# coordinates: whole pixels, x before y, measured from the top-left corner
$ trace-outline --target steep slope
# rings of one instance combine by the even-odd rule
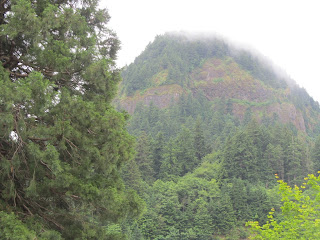
[[[119,95],[116,101],[119,106],[132,114],[135,110],[138,103],[148,105],[152,103],[159,108],[165,108],[177,102],[181,96],[191,94],[194,99],[203,94],[210,103],[221,99],[227,101],[228,111],[243,122],[246,114],[252,114],[259,122],[266,118],[277,120],[283,123],[292,125],[298,130],[305,132],[313,133],[318,131],[318,124],[320,119],[318,103],[313,100],[308,94],[286,75],[277,73],[272,64],[257,55],[245,50],[237,48],[216,37],[197,37],[185,34],[175,34],[169,33],[158,37],[146,47],[145,51],[130,65],[123,72],[123,81],[121,85]]]

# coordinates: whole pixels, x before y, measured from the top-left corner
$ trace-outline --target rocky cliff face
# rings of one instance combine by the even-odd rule
[[[169,106],[171,104],[176,102],[179,98],[183,92],[183,90],[181,86],[176,84],[171,84],[173,85],[167,85],[156,87],[151,88],[146,90],[142,92],[137,91],[134,96],[130,97],[125,97],[121,99],[116,100],[120,107],[126,110],[126,111],[131,114],[135,112],[134,111],[138,103],[141,103],[148,106],[152,103],[158,107],[161,108],[165,108]]]
[[[231,59],[224,60],[213,58],[215,59],[210,59],[200,68],[196,70],[191,74],[194,80],[194,84],[193,91],[202,90],[209,99],[211,100],[218,97],[220,98],[233,99],[240,99],[246,101],[263,102],[269,100],[274,95],[271,88],[266,86],[262,82],[258,80],[253,78],[250,74],[240,68],[238,64]]]

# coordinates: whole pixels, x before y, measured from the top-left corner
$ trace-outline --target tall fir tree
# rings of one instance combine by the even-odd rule
[[[152,143],[152,154],[153,164],[155,176],[156,180],[159,176],[160,168],[162,163],[164,160],[164,151],[165,146],[164,137],[162,132],[159,132],[156,137],[154,141]]]
[[[175,139],[175,143],[177,147],[176,156],[177,160],[181,166],[182,173],[180,174],[184,175],[188,172],[193,170],[199,163],[197,160],[193,143],[192,134],[192,133],[188,128],[184,127],[183,126],[181,130]]]
[[[283,150],[280,144],[275,146],[273,144],[269,143],[266,150],[264,159],[268,162],[270,167],[272,170],[272,174],[277,174],[283,181],[284,177],[284,172],[285,174],[284,163]]]
[[[177,146],[173,140],[170,140],[166,146],[165,149],[165,153],[163,157],[164,159],[160,167],[159,177],[160,179],[169,180],[173,180],[175,179],[182,174],[182,163],[178,161],[177,156],[176,158],[177,152]]]
[[[142,184],[143,179],[142,181],[141,173],[135,159],[131,159],[130,161],[126,162],[122,170],[122,175],[125,182],[129,187],[137,191],[137,192],[141,192]]]
[[[126,192],[119,174],[120,167],[133,156],[133,139],[125,129],[126,115],[116,112],[110,104],[121,76],[114,63],[119,45],[117,37],[106,25],[110,17],[105,9],[98,9],[98,0],[63,0],[59,1],[3,0],[0,5],[0,129],[0,212],[11,212],[18,221],[40,237],[46,235],[48,240],[50,234],[61,236],[66,239],[108,239],[105,226],[119,221],[129,215],[136,216],[140,211],[139,198],[133,193]],[[0,225],[3,226],[3,220],[1,216]]]
[[[316,140],[314,147],[313,147],[311,152],[311,156],[313,163],[314,166],[313,167],[314,171],[316,172],[320,170],[320,136],[318,136],[318,138]]]
[[[247,131],[239,131],[231,138],[226,142],[224,152],[224,164],[228,178],[232,179],[233,178],[239,178],[244,180],[248,180],[254,182],[260,180],[260,176],[258,172],[259,168],[257,154],[257,147],[254,145],[253,140],[249,137]]]
[[[150,184],[154,181],[154,172],[153,163],[151,155],[150,142],[148,137],[144,131],[140,136],[137,141],[136,152],[135,160],[137,165],[139,168],[143,180]]]
[[[210,151],[208,144],[205,138],[203,129],[202,128],[201,121],[200,117],[198,117],[195,124],[193,132],[193,138],[194,144],[195,154],[198,160],[198,162],[200,162],[204,156],[208,154]]]

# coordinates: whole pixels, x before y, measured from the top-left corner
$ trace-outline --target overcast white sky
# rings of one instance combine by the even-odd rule
[[[304,87],[315,100],[320,101],[320,0],[314,0],[156,0],[101,0],[101,5],[108,8],[111,18],[109,26],[116,32],[122,43],[122,49],[118,55],[118,65],[121,67],[132,62],[145,48],[148,43],[153,41],[155,36],[170,31],[181,31],[212,32],[253,48],[272,60],[276,64],[287,72],[299,85]]]

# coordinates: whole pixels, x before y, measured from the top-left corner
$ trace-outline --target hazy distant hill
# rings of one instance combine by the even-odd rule
[[[139,102],[146,105],[153,104],[160,108],[165,108],[177,102],[184,95],[190,95],[194,98],[205,97],[207,101],[215,103],[221,100],[227,104],[226,112],[230,113],[243,121],[246,114],[250,114],[260,121],[267,119],[276,120],[293,125],[297,130],[312,132],[318,131],[319,115],[319,106],[305,90],[297,86],[294,81],[282,73],[278,73],[272,65],[257,54],[236,47],[217,37],[199,36],[181,33],[168,33],[156,37],[136,59],[133,63],[126,67],[123,72],[123,81],[120,87],[119,95],[116,101],[120,107],[126,110],[130,113],[134,113],[136,107]],[[212,112],[213,109],[206,109]]]

